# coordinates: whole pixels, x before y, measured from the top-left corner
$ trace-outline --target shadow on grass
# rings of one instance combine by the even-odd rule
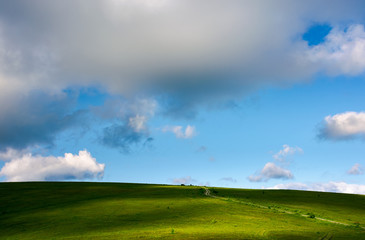
[[[51,236],[57,236],[57,231],[65,235],[70,235],[104,231],[115,229],[123,230],[145,228],[146,224],[151,226],[174,222],[186,222],[186,220],[202,213],[200,209],[204,209],[204,203],[197,203],[193,201],[202,198],[206,198],[201,192],[199,187],[164,186],[136,184],[90,183],[64,183],[54,182],[52,183],[6,183],[0,184],[0,236],[14,236],[20,232],[26,232],[30,234],[41,230]],[[185,201],[187,205],[175,206],[167,206],[181,199]],[[132,213],[125,212],[126,208],[131,204],[135,204]],[[151,207],[143,204],[155,204]],[[80,212],[80,209],[85,209],[85,212]],[[124,206],[123,202],[129,203]]]
[[[199,187],[162,186],[160,185],[138,184],[99,183],[61,182],[29,182],[25,183],[0,183],[0,219],[8,214],[15,214],[21,212],[23,213],[37,209],[48,209],[48,210],[71,206],[74,204],[80,204],[94,200],[133,199],[147,198],[162,199],[176,199],[184,197],[204,198],[203,194],[199,191]]]

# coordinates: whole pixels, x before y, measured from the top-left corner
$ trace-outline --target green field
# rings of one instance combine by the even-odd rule
[[[0,183],[0,239],[155,239],[347,239],[365,239],[365,195],[358,195],[300,191],[278,190],[254,190],[219,188],[206,188],[194,186],[177,186],[115,183],[49,182],[36,182],[34,183]]]

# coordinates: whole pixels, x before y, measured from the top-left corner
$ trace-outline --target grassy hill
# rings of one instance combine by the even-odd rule
[[[365,196],[359,195],[280,190],[254,190],[219,188],[205,188],[193,186],[177,186],[117,183],[37,182],[35,183],[0,183],[0,239],[155,239],[321,239],[365,239]]]

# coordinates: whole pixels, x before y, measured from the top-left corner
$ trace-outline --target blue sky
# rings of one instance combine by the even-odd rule
[[[365,34],[365,15],[359,10],[365,4],[360,1],[349,1],[321,2],[278,1],[270,3],[258,1],[139,1],[54,1],[31,0],[0,3],[0,180],[5,181],[39,181],[56,180],[125,182],[204,185],[249,188],[274,188],[328,191],[365,194],[365,114],[364,110]]]

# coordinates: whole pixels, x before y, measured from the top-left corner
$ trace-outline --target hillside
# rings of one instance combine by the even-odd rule
[[[49,182],[31,182],[27,183],[0,183],[0,239],[154,239],[301,239],[365,239],[365,196],[359,195],[283,190],[254,190],[219,188],[207,188],[195,186],[178,186],[116,183]]]

